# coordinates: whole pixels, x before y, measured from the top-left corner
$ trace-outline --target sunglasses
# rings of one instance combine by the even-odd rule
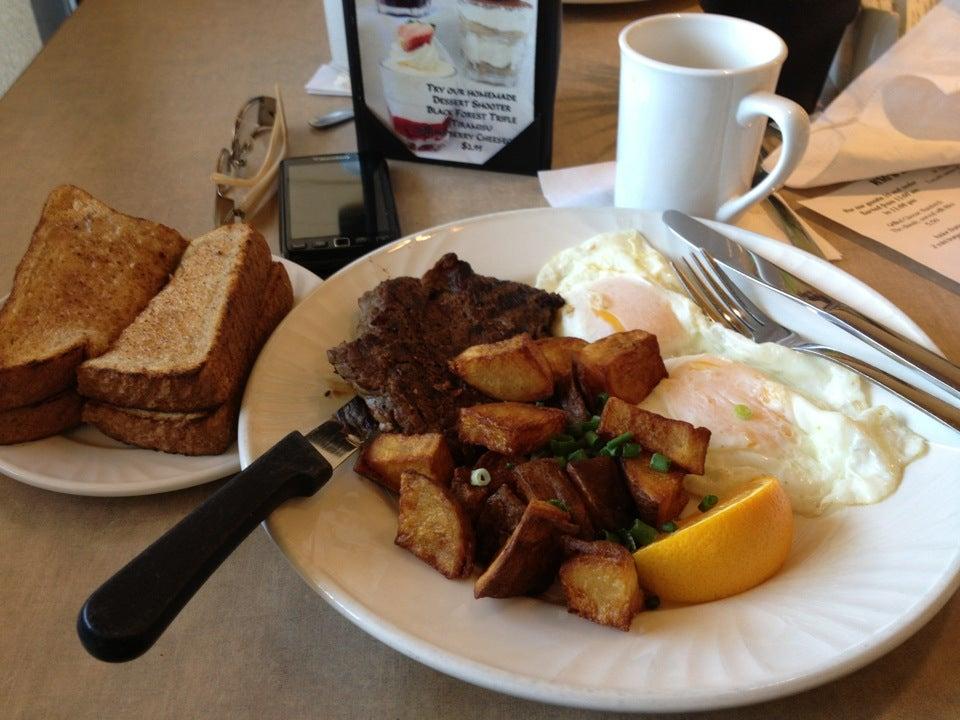
[[[240,109],[235,119],[233,133],[229,146],[220,149],[211,179],[216,185],[214,220],[216,226],[252,218],[275,193],[279,166],[287,151],[287,130],[279,88],[275,87],[276,97],[260,96],[248,100]]]

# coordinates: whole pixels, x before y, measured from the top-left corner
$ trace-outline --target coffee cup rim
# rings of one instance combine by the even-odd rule
[[[674,73],[698,77],[710,77],[733,76],[752,73],[765,68],[781,65],[787,57],[787,48],[782,38],[770,29],[748,20],[728,16],[709,13],[665,13],[639,19],[630,23],[622,29],[618,37],[618,42],[621,52],[636,60],[653,68]],[[766,61],[741,68],[698,68],[669,63],[647,56],[628,44],[627,36],[637,26],[667,22],[711,22],[721,25],[738,25],[769,36],[779,48],[776,56]]]

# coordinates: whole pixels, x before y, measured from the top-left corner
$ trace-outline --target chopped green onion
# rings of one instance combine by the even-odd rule
[[[581,423],[581,429],[583,432],[590,431],[596,431],[599,426],[600,422],[600,417],[595,415],[589,420]]]
[[[598,455],[604,456],[611,457],[611,458],[615,456],[615,451],[610,449],[609,447],[603,447],[598,451]]]
[[[666,533],[671,533],[677,531],[678,527],[675,522],[670,521],[661,525],[661,530]]]
[[[616,450],[633,439],[633,432],[626,432],[615,437],[606,443],[606,447],[613,451]]]
[[[557,455],[553,458],[559,467],[564,468],[566,464],[566,455]]]
[[[734,408],[734,413],[739,419],[744,420],[748,420],[752,418],[752,412],[749,406],[742,404],[735,404],[733,410]]]
[[[565,512],[570,512],[567,506],[561,499],[553,498],[546,501],[550,504]]]
[[[569,442],[574,440],[574,436],[567,434],[557,434],[552,437],[551,441]]]
[[[646,595],[644,601],[645,608],[649,610],[654,610],[658,608],[661,603],[660,598],[656,595]]]
[[[555,455],[561,455],[565,456],[579,449],[579,443],[575,440],[559,440],[555,438],[550,441],[551,453]]]
[[[621,544],[625,545],[630,552],[634,552],[638,549],[636,541],[630,531],[621,529],[618,533],[621,539]]]
[[[608,393],[602,392],[597,395],[596,404],[598,408],[602,409],[605,405],[609,398]]]
[[[579,449],[567,456],[567,463],[588,459],[589,457],[584,449]]]
[[[628,533],[633,539],[637,547],[642,547],[648,545],[657,538],[657,530],[639,519],[636,519],[632,527],[629,529]]]
[[[669,458],[659,453],[654,453],[651,458],[649,466],[652,469],[658,472],[669,472],[671,464]]]
[[[600,439],[596,432],[592,430],[586,431],[583,436],[583,441],[587,448],[596,448],[600,440]]]
[[[634,443],[625,443],[621,449],[621,457],[626,458],[634,458],[639,456],[641,452],[641,445]]]
[[[620,537],[616,534],[604,529],[602,532],[602,539],[619,544],[621,544]]]
[[[703,497],[698,505],[698,509],[702,512],[705,512],[715,506],[718,502],[718,497],[715,495],[707,495]]]
[[[482,487],[489,485],[492,480],[492,476],[488,470],[484,468],[476,468],[471,473],[470,480],[471,486]]]

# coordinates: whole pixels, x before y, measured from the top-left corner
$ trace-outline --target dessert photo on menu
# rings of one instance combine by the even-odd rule
[[[362,74],[363,101],[374,118],[415,156],[424,159],[483,165],[533,123],[537,28],[537,0],[355,0],[355,11],[359,67]]]

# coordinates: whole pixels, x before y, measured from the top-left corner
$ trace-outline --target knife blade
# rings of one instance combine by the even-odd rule
[[[138,657],[150,648],[199,588],[245,538],[281,504],[292,497],[313,495],[330,479],[334,470],[359,448],[364,438],[352,431],[340,420],[359,399],[354,397],[330,419],[305,435],[294,430],[221,487],[205,501],[94,591],[82,606],[77,619],[77,631],[84,648],[97,659],[110,662],[124,662]]]
[[[740,272],[791,298],[816,312],[821,318],[865,343],[908,371],[915,373],[947,395],[956,403],[960,403],[960,367],[905,337],[881,326],[861,313],[800,279],[774,263],[753,253],[705,224],[679,211],[670,210],[663,214],[663,221],[678,238],[692,248],[704,250],[723,266]]]

